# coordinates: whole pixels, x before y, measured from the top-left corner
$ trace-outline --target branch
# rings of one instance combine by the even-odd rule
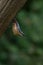
[[[4,3],[3,0],[1,0],[0,3],[1,3],[0,6],[0,37],[2,35],[4,31],[5,31],[13,18],[14,17],[15,17],[17,13],[25,3],[27,0],[4,0]]]

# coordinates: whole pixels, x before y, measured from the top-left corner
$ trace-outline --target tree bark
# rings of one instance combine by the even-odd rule
[[[25,3],[27,0],[0,0],[0,37],[7,28],[9,24],[13,18],[13,16],[14,18],[17,13]]]

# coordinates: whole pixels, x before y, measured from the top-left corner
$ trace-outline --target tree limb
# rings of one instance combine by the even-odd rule
[[[6,29],[13,18],[13,16],[14,18],[17,13],[25,3],[27,0],[1,0],[0,3],[1,3],[0,6],[0,37]]]

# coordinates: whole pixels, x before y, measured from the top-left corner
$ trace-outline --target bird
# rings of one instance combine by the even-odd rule
[[[14,35],[23,36],[24,36],[24,33],[23,33],[17,20],[15,18],[12,25],[12,31]]]

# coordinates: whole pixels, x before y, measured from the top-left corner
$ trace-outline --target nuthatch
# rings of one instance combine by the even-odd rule
[[[14,24],[13,22],[12,30],[14,35],[18,35],[23,36],[24,34],[21,30],[19,25],[17,21],[14,19]]]

